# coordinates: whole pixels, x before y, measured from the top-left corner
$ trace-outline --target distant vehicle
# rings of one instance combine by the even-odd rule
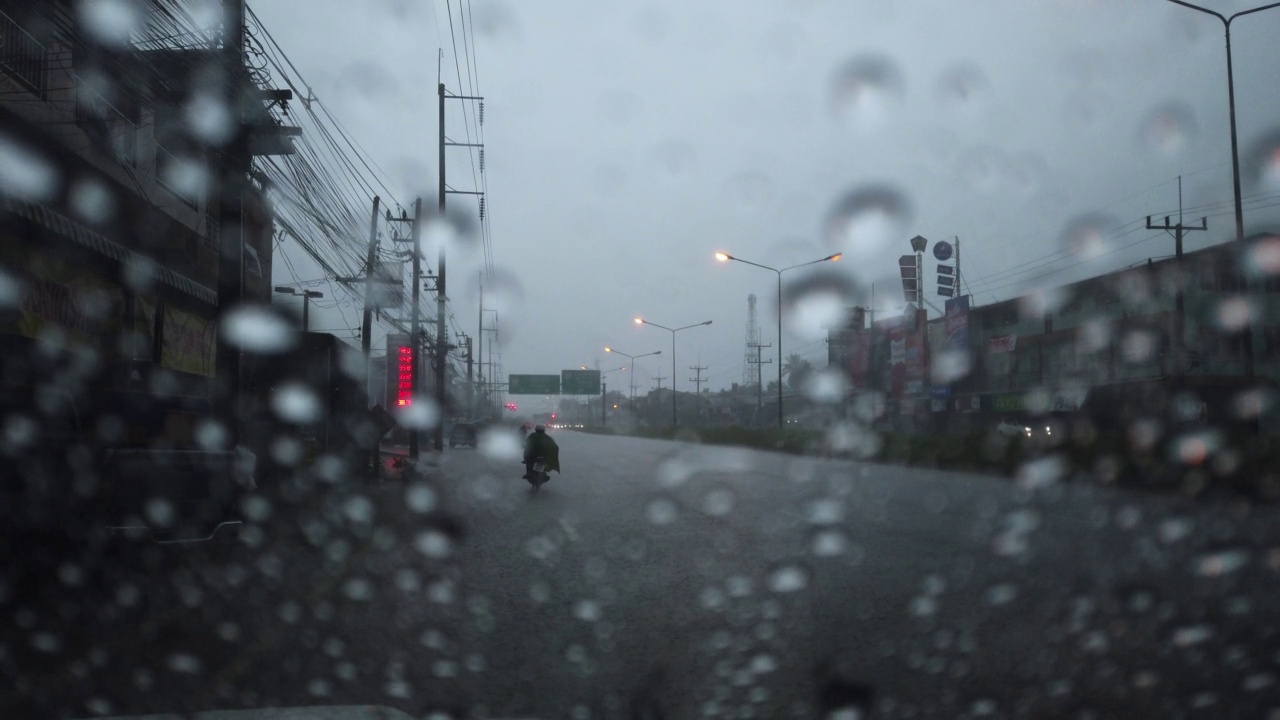
[[[1033,430],[1031,426],[1012,418],[1004,418],[996,425],[996,432],[1005,437],[1009,437],[1024,436],[1029,437],[1033,435]]]
[[[457,422],[453,424],[449,439],[449,448],[474,448],[477,446],[478,436],[480,428],[479,423],[471,422]]]

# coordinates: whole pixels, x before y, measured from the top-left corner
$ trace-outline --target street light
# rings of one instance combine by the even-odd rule
[[[636,358],[639,358],[656,355],[660,355],[662,351],[657,351],[640,355],[630,355],[607,346],[604,348],[606,353],[612,353],[621,355],[629,358],[632,362],[631,369],[630,383],[629,410],[634,416],[634,366]]]
[[[1230,26],[1236,18],[1280,6],[1280,2],[1273,3],[1239,12],[1227,17],[1215,11],[1181,0],[1168,0],[1172,3],[1214,16],[1222,22],[1224,28],[1227,59],[1227,72],[1230,134],[1233,170],[1234,211],[1237,242],[1243,245],[1244,235],[1240,165],[1238,146]],[[1245,375],[1251,379],[1254,375],[1253,338],[1253,323],[1252,318],[1244,330]]]
[[[637,316],[633,321],[637,324],[646,324],[666,330],[672,333],[672,362],[673,370],[671,379],[672,381],[672,406],[673,428],[678,426],[677,412],[676,373],[676,333],[683,330],[706,325],[711,325],[713,321],[709,320],[704,322],[673,329],[644,319]]]
[[[295,296],[299,295],[303,297],[303,312],[302,325],[303,332],[308,332],[309,326],[309,303],[312,298],[324,298],[323,292],[308,290],[299,293],[296,288],[285,286],[276,286],[274,289],[276,293]]]
[[[835,253],[818,260],[802,263],[779,269],[739,258],[724,252],[715,252],[715,258],[721,262],[736,261],[775,272],[777,276],[777,402],[779,430],[784,426],[783,409],[782,364],[783,360],[782,339],[782,295],[781,278],[783,272],[801,267],[832,261],[837,261],[842,257],[842,253]]]

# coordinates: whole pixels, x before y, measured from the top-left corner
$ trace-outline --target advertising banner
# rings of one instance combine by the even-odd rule
[[[167,368],[213,378],[215,371],[216,341],[216,324],[212,321],[167,305],[164,307],[161,356],[161,365]]]
[[[1007,353],[1014,352],[1016,348],[1017,335],[1007,335],[990,338],[988,341],[988,350],[992,353]]]

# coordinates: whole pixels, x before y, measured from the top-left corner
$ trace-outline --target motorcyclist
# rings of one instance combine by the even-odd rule
[[[536,459],[542,458],[546,472],[553,471],[560,472],[560,467],[558,459],[558,445],[547,433],[544,425],[538,424],[532,433],[525,438],[524,447],[524,463],[527,469],[523,479],[532,479],[533,465]]]

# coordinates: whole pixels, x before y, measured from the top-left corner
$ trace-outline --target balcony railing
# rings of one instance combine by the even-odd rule
[[[46,47],[23,29],[18,23],[5,13],[0,12],[0,68],[33,93],[43,99],[47,90],[48,80],[47,62],[48,54]]]
[[[92,140],[110,151],[118,161],[130,167],[136,166],[137,158],[137,141],[138,125],[135,118],[131,117],[112,104],[84,80],[78,80],[77,85],[76,124],[86,132]]]

